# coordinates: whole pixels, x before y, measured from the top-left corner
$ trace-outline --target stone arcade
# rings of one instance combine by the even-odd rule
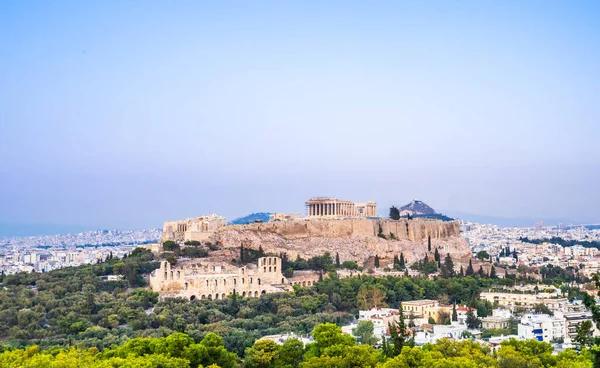
[[[209,262],[195,262],[185,263],[173,267],[168,261],[162,261],[159,269],[154,271],[150,276],[150,285],[155,292],[159,292],[164,297],[183,297],[190,300],[201,299],[223,299],[234,292],[243,297],[258,297],[263,294],[290,290],[295,281],[286,279],[281,272],[281,259],[277,257],[263,257],[258,259],[258,263],[239,267],[234,266],[227,263]],[[301,286],[311,286],[315,281],[304,281]]]

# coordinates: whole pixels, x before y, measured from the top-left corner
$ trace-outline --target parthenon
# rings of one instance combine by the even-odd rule
[[[376,217],[376,202],[371,201],[362,203],[356,203],[349,201],[326,197],[317,197],[309,199],[306,203],[307,209],[307,216],[312,218],[317,217]]]

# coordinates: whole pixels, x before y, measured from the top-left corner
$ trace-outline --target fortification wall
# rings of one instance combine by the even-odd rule
[[[298,239],[315,237],[334,238],[342,238],[354,236],[378,236],[380,226],[383,234],[388,237],[392,232],[397,239],[403,240],[420,241],[429,237],[433,238],[445,238],[453,236],[460,236],[459,222],[445,222],[434,220],[418,219],[410,220],[402,219],[397,221],[389,220],[349,219],[339,220],[313,220],[258,223],[243,225],[232,225],[224,227],[217,231],[221,232],[247,230],[256,232],[277,234],[287,239]]]
[[[297,255],[306,258],[321,255],[328,250],[334,257],[337,252],[341,261],[351,260],[363,264],[376,254],[383,260],[382,265],[392,261],[394,256],[403,253],[408,263],[424,258],[426,253],[432,256],[436,248],[444,256],[448,253],[456,260],[471,258],[470,248],[465,240],[461,237],[458,223],[419,219],[394,221],[390,220],[345,219],[343,220],[315,220],[262,223],[226,226],[216,231],[211,240],[222,243],[225,248],[237,248],[241,245],[256,249],[261,246],[265,252],[277,254],[285,252],[293,260]],[[433,249],[429,253],[427,244],[430,236]],[[380,226],[385,239],[378,236]],[[393,232],[395,240],[390,236]]]

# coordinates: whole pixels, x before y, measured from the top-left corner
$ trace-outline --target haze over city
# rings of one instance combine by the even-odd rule
[[[466,213],[512,218],[552,219],[584,223],[600,223],[597,183],[600,178],[600,107],[597,102],[600,89],[600,23],[598,2],[531,1],[527,2],[364,2],[232,3],[107,1],[95,3],[4,2],[0,19],[0,223],[73,225],[89,229],[158,227],[163,221],[216,212],[228,219],[258,211],[301,212],[307,198],[320,195],[377,202],[383,216],[390,205],[402,205],[417,197],[443,213]]]

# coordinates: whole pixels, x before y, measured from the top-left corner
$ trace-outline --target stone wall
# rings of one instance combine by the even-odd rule
[[[418,219],[410,220],[402,219],[397,221],[389,220],[346,219],[338,220],[305,220],[278,222],[258,223],[243,225],[232,225],[221,228],[220,232],[244,230],[266,233],[272,233],[282,236],[287,239],[296,239],[316,237],[334,238],[356,236],[378,236],[380,226],[383,233],[387,238],[392,232],[397,239],[404,239],[414,241],[418,241],[429,238],[445,238],[453,236],[460,236],[459,222],[446,222],[434,220]]]
[[[223,299],[234,291],[242,297],[257,297],[263,294],[289,290],[294,283],[290,282],[282,275],[281,264],[281,259],[277,257],[261,257],[256,265],[252,264],[238,267],[225,263],[208,262],[204,260],[179,264],[172,266],[168,261],[161,261],[160,268],[151,273],[149,280],[152,290],[164,296],[175,297],[183,297],[191,300],[198,299]]]
[[[261,246],[265,252],[278,254],[284,252],[293,260],[297,255],[306,258],[322,255],[326,250],[334,256],[338,253],[341,261],[351,260],[363,265],[377,254],[382,259],[381,266],[392,262],[394,256],[403,253],[408,263],[424,258],[425,254],[430,254],[432,259],[434,249],[438,248],[439,253],[444,256],[449,252],[454,260],[464,260],[471,257],[470,247],[461,236],[458,223],[420,219],[395,221],[391,220],[346,219],[342,220],[307,220],[227,226],[220,229],[213,234],[212,241],[221,243],[225,248],[236,248],[242,245],[256,249]],[[431,238],[432,252],[427,251],[427,242]],[[377,236],[380,226],[385,239]],[[390,233],[394,234],[395,239],[391,238]]]

